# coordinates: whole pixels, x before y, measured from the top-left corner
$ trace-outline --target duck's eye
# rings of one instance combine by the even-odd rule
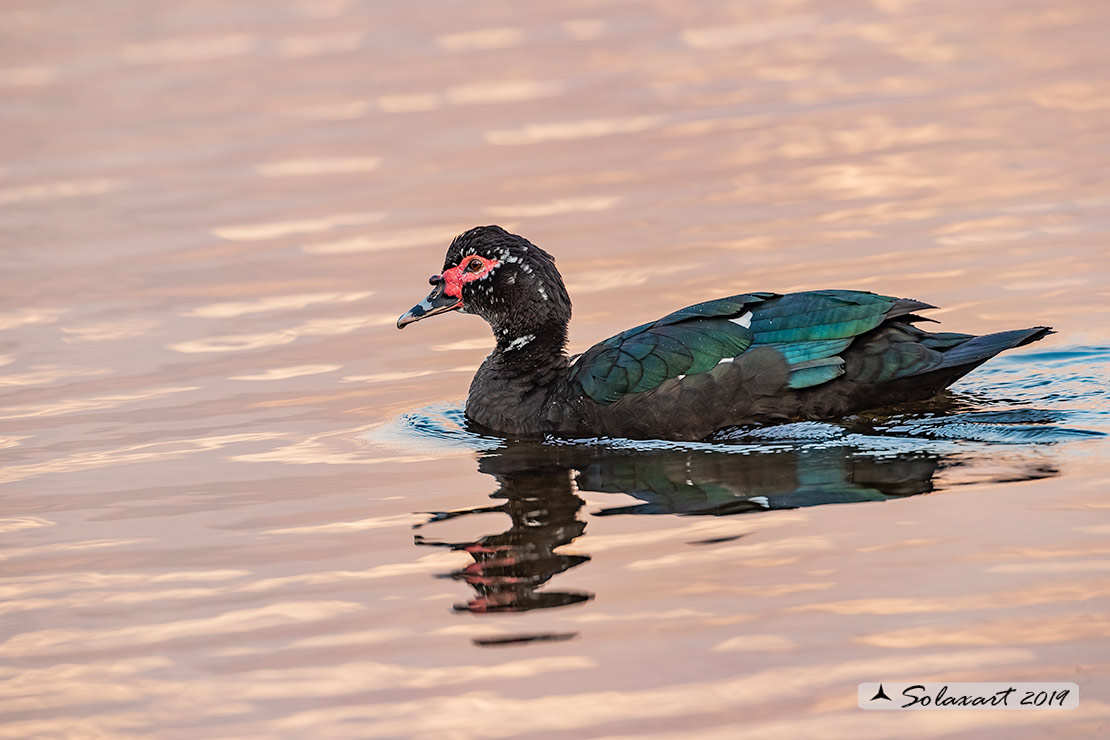
[[[471,272],[480,272],[485,266],[482,260],[475,258],[469,261],[467,265],[466,269]]]

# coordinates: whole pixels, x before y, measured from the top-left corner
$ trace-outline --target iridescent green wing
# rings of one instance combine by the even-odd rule
[[[652,390],[670,378],[710,371],[721,362],[735,358],[753,346],[771,347],[781,353],[790,368],[789,387],[797,390],[825,383],[844,374],[844,361],[839,355],[855,338],[878,327],[884,320],[930,306],[922,303],[856,291],[829,290],[789,294],[758,293],[739,295],[698,304],[677,311],[659,320],[630,329],[591,348],[579,358],[572,369],[571,382],[577,382],[585,394],[599,403],[611,403],[626,395]],[[892,373],[903,374],[913,357],[891,357]]]
[[[709,371],[722,361],[743,353],[753,343],[753,332],[746,324],[751,313],[750,308],[776,297],[773,293],[754,293],[713,300],[683,308],[656,321],[627,330],[596,345],[585,352],[572,366],[571,382],[576,382],[587,396],[600,403],[611,403],[626,395],[652,390],[669,378]]]

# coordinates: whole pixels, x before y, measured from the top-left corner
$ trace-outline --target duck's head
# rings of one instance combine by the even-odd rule
[[[398,319],[398,329],[428,317],[456,310],[481,316],[491,325],[499,342],[554,323],[565,326],[570,316],[570,302],[561,277],[550,255],[524,238],[510,233],[498,226],[479,226],[462,233],[453,240],[447,252],[442,273],[428,279],[433,288],[428,296]]]

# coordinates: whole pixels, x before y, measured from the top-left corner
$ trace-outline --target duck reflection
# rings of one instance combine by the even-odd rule
[[[542,590],[553,577],[590,560],[589,555],[561,554],[557,550],[583,534],[587,523],[578,514],[584,503],[576,491],[626,494],[641,502],[602,508],[594,516],[661,514],[721,516],[840,503],[887,500],[932,492],[938,470],[980,464],[994,480],[1023,480],[1056,475],[1055,468],[1025,460],[1001,470],[986,453],[982,457],[924,452],[879,455],[846,445],[761,450],[723,445],[653,449],[506,441],[496,448],[478,454],[479,471],[493,477],[500,487],[490,498],[503,500],[502,504],[433,514],[427,524],[481,513],[502,512],[510,517],[509,529],[471,541],[445,542],[416,535],[417,545],[446,547],[470,554],[472,564],[444,576],[467,582],[476,595],[454,609],[477,613],[522,611],[565,606],[590,600],[593,594],[569,590]],[[520,639],[555,639],[559,636],[539,635]]]
[[[627,454],[598,457],[585,465],[577,477],[581,489],[609,493],[627,493],[645,503],[601,509],[597,515],[632,514],[666,514],[727,515],[774,509],[790,509],[823,504],[875,501],[932,492],[932,479],[938,467],[939,457],[921,454],[885,459],[856,455],[843,447],[800,452],[790,451],[753,454],[667,454],[660,456]]]
[[[571,591],[559,592],[537,590],[554,576],[589,560],[588,556],[556,554],[555,549],[572,541],[584,532],[586,524],[576,516],[584,501],[576,495],[571,469],[555,455],[545,454],[542,445],[511,444],[479,458],[479,470],[493,476],[500,487],[490,498],[505,500],[499,505],[434,514],[430,523],[467,515],[500,512],[509,516],[511,525],[506,531],[465,542],[432,541],[417,534],[416,544],[445,547],[466,552],[474,559],[472,564],[447,576],[468,583],[477,594],[468,603],[455,605],[455,610],[479,613],[520,611],[569,605],[591,599],[592,594]]]

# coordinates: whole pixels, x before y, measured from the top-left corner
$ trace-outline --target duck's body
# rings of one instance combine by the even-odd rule
[[[453,309],[483,316],[491,325],[498,344],[473,378],[466,406],[466,417],[487,429],[516,437],[558,435],[701,440],[719,430],[744,424],[830,418],[891,404],[926,399],[1001,351],[1038,340],[1051,331],[1044,326],[980,336],[925,332],[913,324],[925,320],[915,314],[931,305],[859,291],[828,290],[788,294],[750,293],[695,304],[601,342],[573,359],[565,351],[571,303],[551,257],[523,238],[492,226],[473,228],[455,239],[448,251],[443,273],[430,279],[435,288],[427,299],[399,319],[398,326]]]

